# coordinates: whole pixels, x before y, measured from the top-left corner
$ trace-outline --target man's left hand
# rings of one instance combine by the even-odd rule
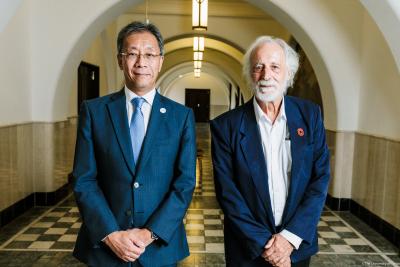
[[[262,255],[263,258],[270,263],[275,266],[280,266],[280,263],[284,262],[291,254],[294,248],[293,247],[290,242],[285,239],[282,235],[278,234],[276,234],[270,239],[264,248],[266,248],[265,249]]]
[[[128,233],[137,237],[144,242],[144,244],[146,247],[152,243],[155,240],[151,238],[151,233],[148,229],[144,228],[140,229],[139,228],[136,228],[128,230]]]

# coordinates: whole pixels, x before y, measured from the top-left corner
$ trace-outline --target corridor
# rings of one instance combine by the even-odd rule
[[[0,229],[0,266],[84,266],[75,260],[71,254],[78,230],[81,224],[77,207],[72,194],[53,207],[35,207]],[[215,197],[210,152],[210,136],[208,124],[197,124],[198,159],[197,164],[197,186],[191,204],[184,221],[186,226],[191,255],[178,265],[184,267],[211,267],[224,266],[223,223],[224,216],[218,205]],[[320,252],[312,259],[311,266],[400,266],[400,259],[397,248],[349,212],[335,212],[325,208],[318,227]]]

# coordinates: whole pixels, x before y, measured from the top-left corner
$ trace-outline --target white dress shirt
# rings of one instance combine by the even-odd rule
[[[142,114],[143,112],[145,133],[146,134],[148,124],[150,116],[152,106],[156,92],[155,88],[143,96],[139,96],[130,90],[125,86],[124,91],[125,89],[126,102],[126,106],[128,118],[128,124],[130,128],[131,119],[135,108],[131,102],[133,98],[137,97],[141,97],[145,99],[141,108]]]
[[[126,106],[128,118],[128,126],[130,127],[132,115],[135,108],[131,102],[132,99],[136,97],[141,97],[145,99],[145,100],[142,105],[141,109],[143,114],[144,119],[144,123],[145,133],[146,134],[148,124],[150,116],[151,110],[151,109],[156,92],[155,88],[143,96],[139,96],[130,90],[125,85],[124,89],[126,98]],[[108,236],[108,235],[102,239],[103,243]]]
[[[284,211],[289,189],[292,160],[291,155],[289,134],[287,124],[287,119],[285,111],[285,104],[283,98],[280,111],[274,123],[273,123],[262,110],[254,97],[253,102],[255,114],[261,137],[263,152],[267,168],[268,178],[268,182],[271,205],[276,227],[282,224],[282,216]],[[279,233],[284,237],[297,249],[298,249],[302,241],[302,239],[296,235],[284,229]]]

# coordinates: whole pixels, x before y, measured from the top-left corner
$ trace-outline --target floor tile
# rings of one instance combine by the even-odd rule
[[[37,239],[40,235],[38,234],[22,234],[18,236],[14,239],[17,241],[36,241]]]
[[[65,228],[51,228],[47,230],[44,234],[48,234],[49,235],[53,234],[57,234],[61,235],[66,233],[65,232],[69,229]]]
[[[335,252],[342,253],[351,253],[356,252],[348,245],[331,245],[331,246]]]
[[[206,250],[207,252],[220,253],[224,253],[224,247],[223,243],[206,243]]]
[[[367,244],[363,239],[359,238],[346,238],[343,240],[347,243],[345,244],[352,245],[367,245]]]
[[[338,234],[334,232],[320,232],[318,233],[321,237],[326,238],[340,238]]]
[[[34,242],[27,248],[32,249],[48,249],[55,243],[52,241],[36,241]]]
[[[68,235],[64,235],[60,237],[57,241],[62,242],[76,242],[77,236],[78,235],[70,235],[66,234]]]

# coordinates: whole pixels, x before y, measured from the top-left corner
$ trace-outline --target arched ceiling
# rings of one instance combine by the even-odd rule
[[[224,40],[220,40],[217,38],[208,36],[200,33],[199,35],[195,34],[189,37],[182,36],[184,37],[177,37],[177,39],[171,40],[166,40],[165,45],[165,49],[166,53],[172,52],[180,49],[187,48],[193,48],[193,36],[203,36],[205,39],[205,45],[206,49],[213,49],[220,52],[225,54],[231,57],[240,63],[242,62],[243,54],[240,48],[236,47],[228,41]]]
[[[203,63],[204,66],[213,66],[215,67],[213,71],[209,71],[209,74],[214,75],[219,75],[219,73],[223,73],[224,76],[229,77],[229,79],[234,85],[238,86],[243,89],[242,92],[245,99],[251,98],[251,94],[250,90],[246,90],[245,82],[242,76],[242,70],[241,63],[237,60],[231,56],[219,50],[214,49],[206,47],[204,54],[204,58]],[[159,80],[158,84],[163,84],[163,80],[168,76],[167,73],[170,74],[169,70],[174,69],[174,78],[178,77],[179,74],[183,74],[187,73],[187,69],[184,71],[179,72],[177,66],[185,66],[181,64],[188,63],[191,67],[191,72],[193,72],[193,53],[192,46],[179,49],[176,49],[166,53],[164,63],[161,71],[159,75]],[[214,71],[219,68],[220,72]]]
[[[209,16],[227,17],[248,18],[262,18],[273,19],[273,18],[256,7],[249,4],[242,0],[213,0],[209,2]],[[192,0],[149,0],[147,8],[149,14],[162,15],[177,15],[192,16]],[[125,12],[125,14],[146,13],[146,4],[144,0],[141,4],[132,7]]]
[[[194,75],[193,70],[193,62],[184,62],[170,68],[159,77],[156,87],[160,87],[162,94],[166,94],[170,89],[170,85],[173,84],[176,79],[180,79],[183,76],[190,75]],[[208,62],[204,62],[201,70],[202,74],[206,73],[212,76],[226,84],[226,89],[229,87],[228,84],[232,84],[234,89],[236,85],[237,86],[236,82],[226,73],[222,69],[217,66],[213,64]]]

